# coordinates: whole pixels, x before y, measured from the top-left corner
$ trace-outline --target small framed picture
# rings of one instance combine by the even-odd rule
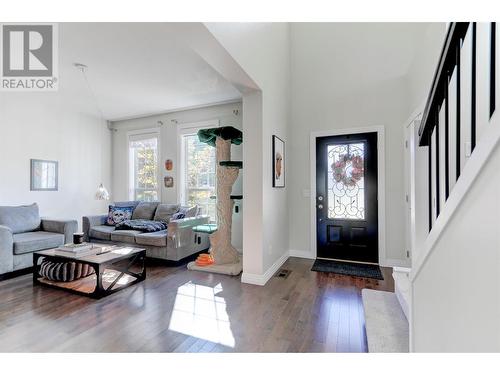
[[[174,178],[171,176],[168,176],[164,177],[164,186],[167,188],[172,188],[174,185]]]
[[[171,159],[167,159],[165,162],[165,168],[167,171],[171,171],[173,168],[173,160]]]
[[[34,159],[30,159],[30,191],[58,191],[58,161],[53,161]]]
[[[273,182],[273,187],[281,188],[285,187],[285,142],[275,135],[274,134],[272,140],[272,144]]]

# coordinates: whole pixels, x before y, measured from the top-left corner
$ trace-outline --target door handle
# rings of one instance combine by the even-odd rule
[[[317,208],[318,206],[318,209],[323,209],[323,205],[322,204],[318,204]]]

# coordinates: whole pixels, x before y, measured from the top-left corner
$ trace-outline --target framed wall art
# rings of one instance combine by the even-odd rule
[[[273,135],[272,140],[272,145],[273,181],[273,187],[281,188],[285,187],[285,167],[286,169],[285,160],[285,142],[281,139],[275,135]]]
[[[58,191],[58,161],[53,161],[34,159],[30,159],[30,191]]]

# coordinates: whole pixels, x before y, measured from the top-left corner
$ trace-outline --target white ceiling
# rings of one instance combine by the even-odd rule
[[[172,28],[159,23],[61,23],[59,27],[60,85],[65,86],[67,90],[81,92],[86,88],[80,72],[73,67],[73,63],[78,62],[88,66],[87,73],[88,79],[104,117],[108,120],[115,120],[165,112],[178,109],[238,99],[242,96],[235,88],[195,53],[177,40]],[[79,84],[83,87],[67,87]]]

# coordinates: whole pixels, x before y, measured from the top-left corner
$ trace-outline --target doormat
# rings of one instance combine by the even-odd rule
[[[376,265],[355,263],[351,263],[329,260],[320,259],[316,259],[311,269],[312,271],[321,272],[326,272],[339,274],[344,275],[377,279],[380,280],[384,280],[380,267]]]

